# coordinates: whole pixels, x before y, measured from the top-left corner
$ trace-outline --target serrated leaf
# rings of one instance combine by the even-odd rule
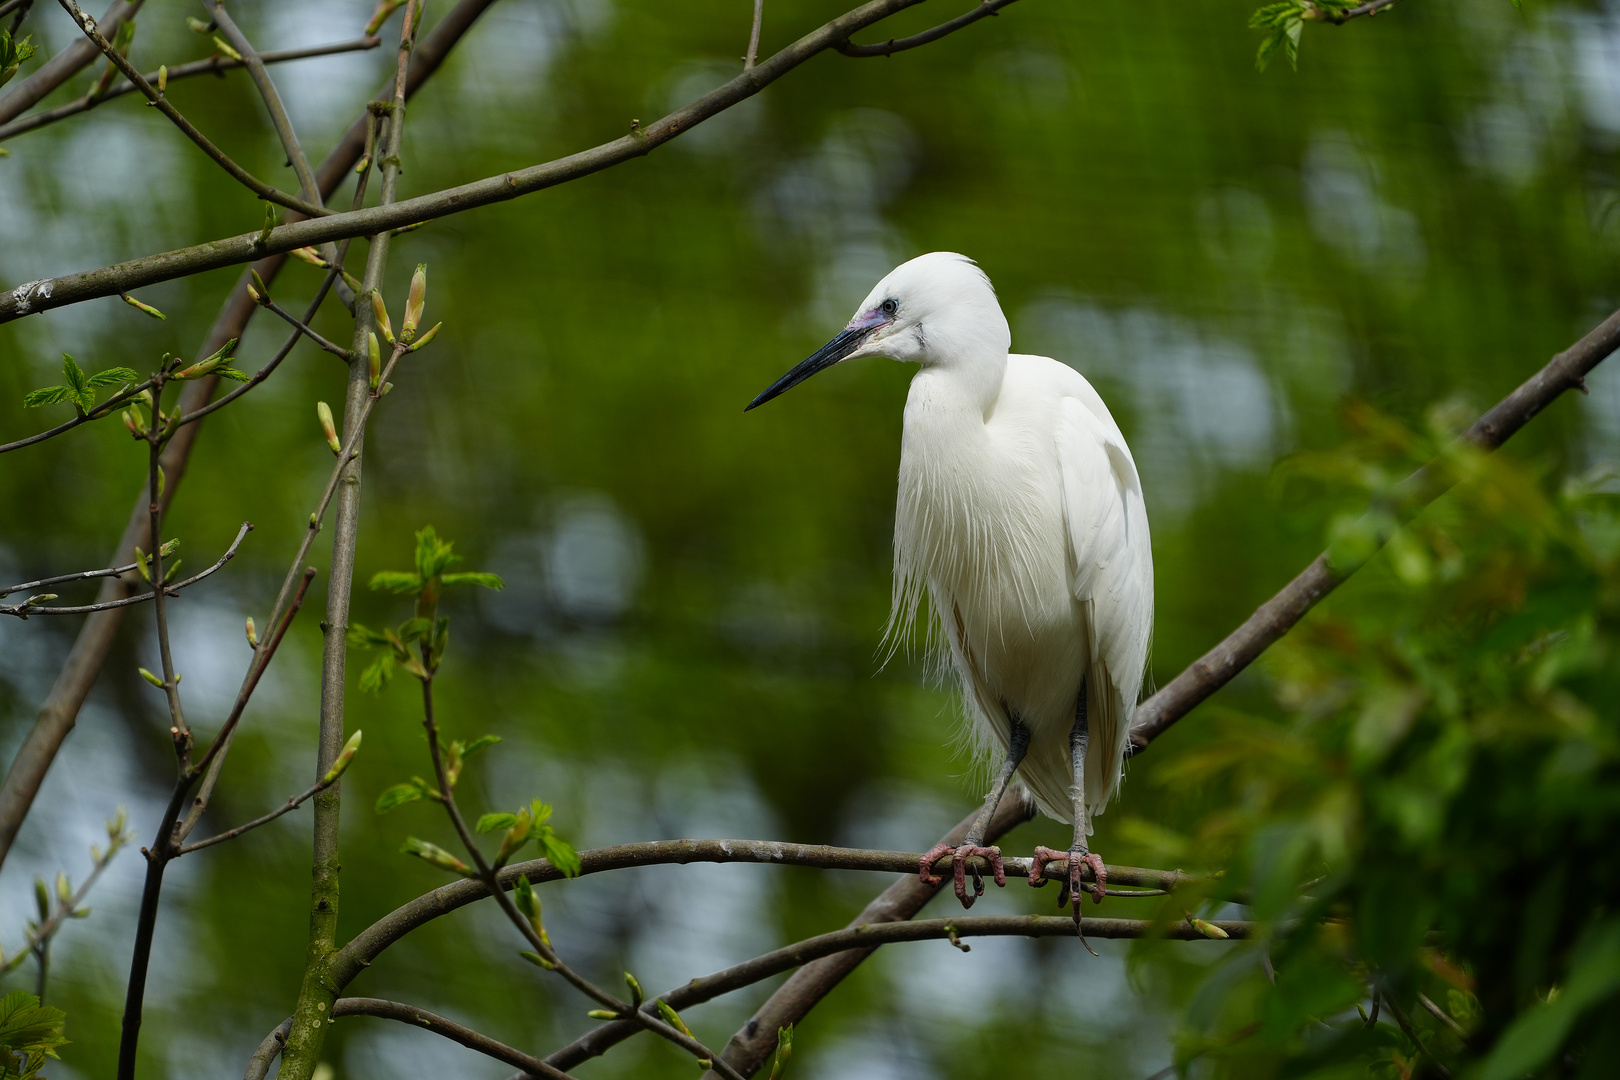
[[[392,678],[396,661],[392,653],[380,654],[363,672],[359,682],[359,688],[364,692],[379,693]]]
[[[374,805],[374,811],[379,814],[387,813],[400,806],[422,800],[424,793],[421,787],[414,783],[401,783],[386,788],[379,796]]]
[[[415,574],[407,572],[385,571],[374,574],[368,586],[374,590],[385,590],[401,595],[419,595],[425,584],[422,578]]]
[[[402,643],[409,644],[423,639],[429,634],[433,625],[430,619],[423,618],[414,618],[402,624],[397,631],[397,637]]]
[[[461,557],[452,553],[453,543],[440,540],[431,524],[416,532],[416,545],[415,560],[418,575],[425,581],[441,575],[447,570],[461,561]]]
[[[137,374],[133,369],[126,367],[115,367],[97,373],[89,377],[88,384],[89,388],[96,389],[131,382],[137,379]]]
[[[360,624],[351,624],[346,639],[349,646],[355,648],[365,648],[390,647],[390,638],[384,633],[370,629]]]
[[[476,831],[481,834],[509,828],[517,822],[517,814],[501,812],[483,814],[478,820],[476,826]]]
[[[486,734],[473,740],[462,749],[461,754],[463,759],[470,756],[474,753],[502,741],[500,737],[492,734]]]
[[[550,826],[543,826],[536,831],[535,839],[547,859],[568,877],[576,877],[581,873],[581,863],[577,851],[569,844],[556,834]]]
[[[492,573],[478,572],[463,572],[443,575],[441,579],[443,586],[450,587],[465,585],[474,585],[497,590],[504,589],[504,581],[497,575]]]
[[[230,380],[243,383],[250,381],[252,376],[237,368],[222,364],[212,369],[212,374]]]
[[[63,369],[65,381],[69,389],[76,394],[82,393],[88,389],[88,378],[83,370],[71,355],[63,353]]]
[[[71,400],[71,392],[68,387],[59,385],[40,388],[31,391],[23,397],[23,406],[30,408],[65,402]]]

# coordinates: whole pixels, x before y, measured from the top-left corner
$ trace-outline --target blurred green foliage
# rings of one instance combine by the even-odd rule
[[[1134,447],[1149,498],[1159,590],[1154,671],[1165,682],[1281,586],[1412,463],[1617,305],[1616,15],[1602,5],[1426,0],[1312,35],[1306,64],[1257,76],[1246,8],[1212,0],[1077,5],[1028,0],[929,47],[869,62],[826,55],[642,162],[402,235],[386,292],[399,297],[414,263],[431,264],[438,338],[399,366],[368,440],[357,580],[410,561],[409,531],[432,519],[508,588],[472,591],[436,684],[447,739],[500,735],[462,782],[470,806],[521,807],[543,790],[559,831],[582,846],[685,835],[739,835],[923,850],[977,801],[980,780],[952,747],[953,703],[917,659],[875,662],[885,612],[904,368],[851,365],[746,418],[741,405],[832,333],[882,272],[927,249],[969,253],[994,279],[1020,348],[1072,362],[1100,388]],[[795,1031],[793,1077],[990,1076],[1075,1068],[1140,1079],[1177,1061],[1192,1075],[1401,1074],[1432,1068],[1389,1016],[1360,1027],[1376,985],[1453,1074],[1579,1073],[1613,1060],[1614,753],[1612,463],[1620,446],[1620,373],[1598,369],[1591,398],[1559,401],[1491,461],[1455,461],[1465,480],[1260,664],[1138,758],[1093,843],[1110,862],[1228,871],[1205,901],[1164,905],[1163,919],[1250,912],[1270,929],[1262,943],[1148,943],[1090,958],[1069,941],[908,944],[871,959]],[[596,145],[709,89],[739,70],[751,5],[717,0],[500,0],[410,109],[402,191],[411,195]],[[169,524],[191,552],[221,551],[243,519],[258,526],[230,567],[170,606],[189,717],[205,732],[222,718],[247,659],[241,618],[266,611],[332,462],[309,405],[342,397],[343,367],[305,343],[267,384],[206,422]],[[143,1075],[212,1077],[234,1072],[294,1000],[307,924],[309,821],[303,811],[171,867],[143,1033]],[[262,227],[264,209],[131,97],[11,142],[0,168],[0,275],[10,284]],[[882,881],[777,868],[685,866],[545,885],[548,930],[562,955],[605,985],[628,967],[654,992],[847,920]],[[0,910],[22,925],[34,875],[51,876],[120,801],[143,834],[157,820],[173,769],[163,705],[136,673],[153,653],[147,621],[134,616],[0,879]],[[540,1053],[587,1030],[583,1003],[522,959],[498,913],[477,906],[431,925],[383,955],[351,991],[415,1002]],[[118,421],[104,420],[5,460],[0,561],[8,582],[106,564],[147,466]],[[377,797],[425,764],[415,696],[359,694],[356,656],[348,708],[367,745],[344,776],[343,935],[442,883],[441,870],[397,854],[411,827],[449,851],[455,838],[428,806],[377,818]],[[22,395],[57,378],[60,354],[145,373],[164,352],[192,358],[234,271],[142,289],[163,322],[112,298],[0,326],[0,440],[38,429]],[[318,585],[238,735],[205,830],[252,819],[312,783],[321,600]],[[54,945],[49,1000],[70,1016],[60,1076],[111,1074],[141,866],[126,856]],[[509,1071],[425,1034],[357,1017],[332,1026],[326,1054],[341,1078],[423,1073],[502,1077]],[[274,69],[305,144],[318,154],[384,79],[390,49]],[[261,178],[290,178],[250,84],[237,75],[171,82],[169,98]],[[18,744],[77,627],[38,618],[0,626],[0,742]],[[247,6],[235,16],[264,50],[348,39],[372,14],[370,0]],[[145,70],[207,54],[177,11],[149,0],[130,55]],[[688,1057],[639,1039],[580,1069],[582,1076],[691,1076]],[[836,0],[769,0],[765,52],[845,10]],[[722,1044],[769,987],[683,1014],[701,1039]],[[38,5],[27,30],[53,54],[76,33],[53,5]],[[279,345],[285,328],[257,319],[235,356],[250,371]],[[860,37],[903,36],[957,12],[935,1]],[[291,263],[272,288],[290,308],[315,288],[320,271]],[[993,911],[1045,910],[1052,896],[1012,886],[982,902]],[[360,593],[355,620],[385,626],[400,601]],[[1067,844],[1064,826],[1037,821],[1004,845]],[[347,316],[331,303],[316,328],[346,342]],[[1109,899],[1100,913],[1141,916],[1158,902]],[[101,75],[91,68],[46,104],[84,94]],[[1416,1003],[1419,991],[1452,1016],[1465,1038]]]

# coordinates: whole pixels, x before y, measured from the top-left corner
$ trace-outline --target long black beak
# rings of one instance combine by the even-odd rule
[[[846,329],[784,375],[754,399],[743,411],[749,411],[789,390],[819,372],[845,359],[857,349],[874,328],[873,324],[858,323]]]

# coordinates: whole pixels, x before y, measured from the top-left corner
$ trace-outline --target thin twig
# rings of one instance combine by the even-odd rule
[[[0,99],[0,123],[10,121],[45,98],[95,59],[98,54],[96,47],[88,40],[76,40],[51,58],[29,76],[13,85]],[[143,0],[111,0],[111,4],[98,23],[104,33],[114,34],[122,23],[134,17],[141,8]]]
[[[133,399],[152,386],[152,380],[148,379],[140,383],[127,386],[106,401],[95,406],[87,412],[76,414],[73,418],[45,431],[8,443],[0,444],[0,454],[28,447],[65,433],[79,426],[108,416],[120,406]]]
[[[318,182],[277,89],[258,52],[232,19],[222,0],[204,0],[204,6],[210,11],[213,21],[242,58],[270,116],[271,120],[300,184],[300,197],[315,207],[323,205]]]
[[[537,1075],[556,1080],[574,1080],[568,1073],[467,1027],[416,1006],[375,998],[349,997],[337,999],[330,1014],[335,1018],[350,1016],[369,1016],[398,1021],[438,1034],[467,1048],[524,1070],[525,1075]]]
[[[98,96],[85,96],[51,109],[36,112],[0,126],[0,142],[95,108],[113,99],[139,91],[135,84],[126,80],[117,83]],[[358,39],[302,49],[282,50],[260,54],[260,59],[267,65],[372,49],[380,45],[380,38],[363,37]],[[216,53],[205,59],[167,67],[167,82],[171,85],[179,81],[205,74],[222,74],[226,71],[244,67],[244,62]],[[142,74],[149,84],[160,78],[156,70]]]
[[[262,243],[257,231],[83,272],[26,283],[0,295],[0,323],[25,315],[263,257],[268,254],[352,237],[372,235],[523,196],[581,178],[645,155],[758,92],[823,51],[835,48],[853,33],[923,0],[872,0],[827,23],[690,104],[619,139],[562,158],[414,198],[280,226]]]
[[[226,155],[182,115],[112,44],[99,30],[95,21],[80,10],[74,0],[59,0],[60,5],[69,13],[85,35],[128,80],[135,84],[144,96],[167,117],[196,145],[230,175],[260,198],[314,217],[330,214],[325,208],[285,193],[257,179]]]
[[[752,21],[748,47],[745,57],[744,71],[751,70],[754,66],[757,58],[762,26],[764,0],[754,0]]]
[[[93,862],[91,871],[79,888],[66,901],[60,898],[49,916],[29,933],[23,947],[0,967],[0,975],[11,972],[23,963],[32,951],[48,943],[66,919],[73,916],[119,850],[129,841],[129,835],[120,830],[117,834],[109,837],[109,849]],[[119,811],[121,821],[123,812]]]
[[[145,602],[154,598],[155,589],[116,600],[87,605],[54,607],[39,605],[0,605],[0,615],[11,615],[24,619],[37,615],[77,615],[106,611]],[[190,577],[164,585],[162,592],[168,596],[177,596],[181,590],[199,582],[215,573],[234,557],[239,546],[253,526],[245,521],[230,546],[214,564]],[[120,575],[135,570],[137,563],[121,568],[109,568],[103,571],[88,571],[78,575],[68,575],[58,580]]]
[[[244,824],[196,842],[181,845],[176,851],[176,855],[183,855],[233,839],[272,821],[297,808],[310,798],[331,785],[324,778],[301,793],[290,798],[278,808]]]
[[[53,585],[105,577],[118,577],[136,570],[139,563],[130,563],[126,565],[59,575],[19,584],[0,589],[0,598],[21,591],[32,591],[39,588]]]
[[[1452,1073],[1429,1049],[1415,1031],[1407,1014],[1388,993],[1383,993],[1383,1001],[1403,1032],[1413,1044],[1418,1053],[1429,1058],[1435,1069],[1444,1080],[1450,1080]]]
[[[1418,997],[1420,1004],[1434,1017],[1454,1033],[1458,1038],[1466,1040],[1467,1034],[1464,1028],[1447,1012],[1438,1005],[1424,993],[1419,992]]]
[[[925,31],[902,39],[891,39],[885,43],[872,45],[859,45],[847,40],[834,47],[845,56],[859,58],[887,56],[931,43],[983,18],[996,15],[1002,9],[1017,0],[983,0],[975,9],[963,15]]]
[[[332,342],[314,330],[305,322],[288,312],[266,296],[260,301],[264,306],[295,328],[297,332],[307,337],[322,349],[339,357],[347,362],[352,359],[351,352]]]
[[[1336,25],[1341,25],[1357,17],[1372,16],[1393,5],[1398,0],[1372,0],[1350,9],[1335,11],[1314,3],[1308,4],[1309,11],[1304,17],[1311,20],[1320,21]]]

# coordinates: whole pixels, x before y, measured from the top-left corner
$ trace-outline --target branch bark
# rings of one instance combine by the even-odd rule
[[[892,55],[897,52],[913,49],[940,39],[985,17],[997,15],[1000,10],[1017,0],[983,0],[975,9],[926,31],[901,39],[889,39],[886,43],[871,45],[861,45],[847,41],[836,47],[838,51],[847,57],[860,58]]]
[[[53,57],[27,78],[17,83],[12,90],[0,97],[0,123],[11,121],[43,99],[97,58],[99,51],[90,41],[82,39],[74,42]],[[105,33],[115,33],[120,25],[137,14],[144,0],[112,0],[111,6],[97,23]]]
[[[924,0],[871,0],[808,34],[707,95],[645,127],[639,127],[620,139],[556,160],[391,204],[285,224],[275,229],[261,242],[259,233],[249,233],[79,273],[28,282],[0,294],[0,323],[46,310],[303,247],[401,228],[511,199],[575,180],[645,155],[707,119],[752,96],[805,61],[846,41],[850,34]]]
[[[0,787],[0,866],[7,855],[51,764],[68,734],[106,659],[124,616],[121,609],[95,613],[87,618],[52,689]],[[406,92],[409,97],[424,83],[494,0],[460,0],[414,50]],[[369,113],[360,114],[319,169],[318,178],[323,194],[329,197],[347,177],[364,152]],[[249,279],[245,272],[225,302],[197,355],[208,355],[233,337],[239,338],[257,308],[247,291]],[[171,501],[178,490],[200,425],[185,424],[168,443],[163,464],[166,478],[165,499]],[[119,564],[131,561],[135,544],[149,546],[145,497],[140,495],[110,563]],[[219,380],[211,377],[191,383],[181,401],[187,416],[206,408]],[[96,601],[105,602],[129,595],[132,585],[121,578],[103,584]],[[286,257],[278,254],[253,266],[266,282],[273,281]],[[114,12],[132,12],[140,4],[114,0]],[[8,98],[0,99],[0,117],[6,117],[3,107]]]
[[[1137,753],[1253,662],[1268,647],[1295,626],[1304,615],[1371,557],[1354,562],[1331,550],[1323,553],[1231,634],[1138,707],[1132,722],[1130,752]],[[1620,311],[1616,312],[1538,371],[1472,425],[1458,440],[1463,446],[1487,453],[1495,450],[1568,389],[1585,389],[1584,376],[1620,347]],[[1456,481],[1441,456],[1407,477],[1369,514],[1392,510],[1407,518],[1450,489]],[[1380,531],[1378,550],[1389,536]]]

